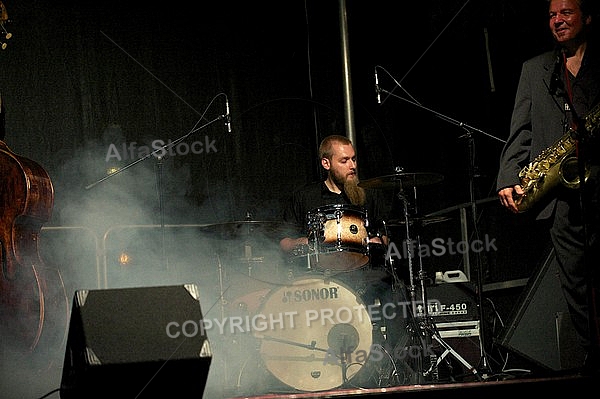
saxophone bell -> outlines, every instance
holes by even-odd
[[[577,156],[571,156],[564,159],[561,163],[559,169],[559,174],[561,183],[566,187],[572,189],[578,189],[580,185],[579,162]],[[588,165],[585,165],[585,172],[584,176],[586,182],[591,172],[590,171]]]
[[[549,147],[545,149],[527,165],[521,169],[518,175],[524,191],[524,195],[514,200],[520,212],[524,212],[528,210],[538,201],[549,194],[556,186],[561,185],[576,190],[580,185],[579,160],[576,154],[576,148],[580,133],[573,129],[569,129],[565,134]],[[587,134],[593,137],[600,124],[600,102],[592,110],[585,118],[585,128]],[[584,181],[588,179],[590,172],[589,165],[585,162]]]

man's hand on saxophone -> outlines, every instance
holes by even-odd
[[[515,201],[515,200],[524,194],[524,190],[520,184],[518,184],[512,187],[507,187],[502,189],[498,192],[498,196],[502,205],[512,212],[518,214],[519,210]]]

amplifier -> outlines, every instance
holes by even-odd
[[[444,283],[434,286],[426,287],[426,294],[428,305],[428,313],[432,318],[435,323],[448,323],[479,320],[478,310],[475,291],[470,283]],[[418,307],[421,313],[416,316],[422,316],[423,307]]]
[[[452,338],[457,338],[478,337],[480,329],[479,320],[472,321],[463,321],[443,323],[435,323],[435,326],[440,335],[441,339]]]
[[[468,321],[444,323],[435,323],[436,328],[444,342],[455,352],[448,355],[448,362],[453,366],[447,371],[442,367],[439,371],[442,376],[446,373],[452,373],[455,380],[469,376],[472,377],[473,370],[478,368],[481,358],[481,354],[480,350],[481,346],[480,335],[479,321]]]

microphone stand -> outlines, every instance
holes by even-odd
[[[166,253],[166,246],[165,244],[166,240],[165,233],[164,210],[164,202],[162,185],[163,169],[163,157],[159,156],[157,159],[157,186],[159,206],[160,223],[161,235],[162,251],[162,255],[161,259],[167,270],[169,269],[169,265]]]
[[[469,193],[471,206],[472,220],[475,233],[478,234],[478,227],[476,201],[474,197],[475,159],[473,132],[477,132],[496,140],[505,143],[506,141],[448,116],[426,107],[418,102],[394,79],[395,83],[412,99],[412,101],[377,86],[378,93],[383,93],[411,104],[428,112],[443,120],[466,130],[466,133],[458,138],[467,138],[467,142],[469,153]],[[481,258],[479,251],[476,256],[477,262],[477,296],[480,325],[480,331],[479,335],[480,345],[480,362],[479,369],[483,378],[492,372],[487,358],[486,350],[485,327],[483,307],[483,274]]]
[[[164,211],[164,205],[162,185],[162,169],[164,156],[159,154],[166,154],[168,150],[181,142],[194,133],[202,130],[220,120],[227,119],[228,121],[229,115],[221,115],[206,123],[205,124],[191,130],[189,132],[175,140],[164,145],[149,153],[143,157],[139,158],[123,167],[86,186],[85,189],[88,190],[107,180],[144,161],[152,156],[156,156],[158,160],[157,173],[157,185],[159,200],[160,225],[162,237],[162,260],[168,271],[169,267],[166,255]]]
[[[506,143],[506,141],[479,129],[445,115],[434,110],[426,107],[416,101],[412,101],[397,95],[389,91],[380,88],[379,90],[380,92],[401,100],[420,108],[428,112],[433,114],[437,117],[441,119],[464,129],[470,132],[476,132],[482,134],[498,141],[502,143]]]
[[[208,122],[201,126],[194,129],[177,139],[160,147],[148,154],[143,157],[139,158],[123,167],[86,186],[85,189],[88,190],[105,181],[121,173],[139,163],[159,153],[167,150],[178,144],[184,140],[189,136],[194,133],[199,131],[220,120],[228,118],[228,115],[220,115],[220,116]]]

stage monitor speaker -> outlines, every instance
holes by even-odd
[[[569,312],[562,291],[558,274],[558,268],[554,259],[554,252],[550,251],[546,256],[537,271],[529,280],[509,323],[502,332],[498,341],[500,345],[516,353],[537,365],[547,369],[556,370],[564,370],[576,367],[582,364],[583,352],[577,345],[577,339],[569,316]]]
[[[61,381],[60,395],[62,399],[100,398],[203,397],[212,356],[210,345],[202,327],[203,318],[198,296],[198,287],[192,283],[183,285],[95,290],[77,290],[74,295]]]

